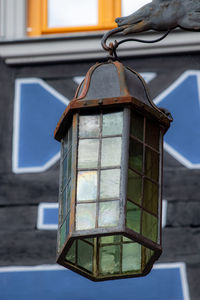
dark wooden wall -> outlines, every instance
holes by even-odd
[[[45,172],[32,174],[13,174],[12,169],[12,145],[13,123],[14,85],[16,78],[37,77],[42,79],[66,97],[72,98],[77,86],[72,80],[72,76],[83,76],[94,62],[61,63],[19,66],[8,66],[0,60],[0,110],[1,114],[0,121],[0,238],[0,266],[14,266],[48,264],[55,264],[56,238],[56,231],[36,230],[38,204],[42,202],[57,202],[59,167],[58,163]],[[168,201],[167,222],[163,235],[163,254],[158,262],[185,262],[187,266],[187,272],[190,290],[191,300],[200,300],[200,287],[199,283],[200,271],[200,170],[189,170],[165,152],[164,165],[164,189],[163,198]],[[140,72],[157,72],[157,77],[148,84],[153,98],[154,98],[177,79],[186,69],[200,69],[200,53],[195,53],[184,55],[158,56],[124,60],[124,63]]]

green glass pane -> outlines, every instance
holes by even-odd
[[[146,265],[154,254],[154,251],[150,249],[143,246],[142,245],[142,250],[144,258],[144,262],[145,264]]]
[[[132,203],[133,202],[127,201],[126,212],[126,226],[136,232],[140,233],[140,227],[141,213],[141,209],[137,206]]]
[[[143,168],[143,144],[133,139],[130,139],[129,152],[129,166],[133,169],[138,170],[136,171],[142,172]]]
[[[60,230],[60,250],[64,244],[66,240],[66,220],[61,227]]]
[[[100,273],[104,275],[108,274],[112,274],[119,273],[120,271],[120,246],[118,245],[111,245],[109,246],[105,246],[100,248]]]
[[[69,129],[68,134],[68,139],[69,149],[71,147],[72,143],[72,125]]]
[[[79,118],[79,136],[82,137],[99,137],[100,131],[100,117],[99,115],[95,115],[85,116],[81,115]]]
[[[95,171],[87,171],[83,172],[78,172],[77,187],[77,201],[83,201],[92,200],[96,200],[97,196],[97,172]]]
[[[132,242],[134,241],[128,238],[123,236],[123,242]]]
[[[121,137],[117,137],[113,138],[106,138],[102,139],[102,148],[101,165],[102,167],[119,166],[120,166],[121,162]]]
[[[85,230],[95,228],[96,214],[96,204],[92,203],[87,203],[89,204],[78,204],[76,208],[76,230]]]
[[[66,237],[67,237],[70,231],[70,214],[69,212],[66,218]]]
[[[103,170],[101,171],[100,180],[100,199],[115,198],[119,198],[120,188],[120,169],[111,169],[109,170]]]
[[[157,150],[159,150],[159,143],[160,133],[160,129],[158,124],[154,123],[151,121],[147,120],[146,125],[146,133],[145,142],[149,145]]]
[[[128,199],[132,200],[137,203],[140,204],[141,204],[142,192],[142,177],[131,170],[129,168],[128,173],[128,180],[127,195]]]
[[[136,137],[142,141],[143,141],[144,124],[144,117],[140,115],[139,115],[134,112],[134,113],[131,114],[131,123],[130,134]]]
[[[87,139],[83,140],[79,140],[78,155],[78,168],[96,168],[98,164],[98,160],[99,144],[99,140],[95,139]]]
[[[63,162],[63,167],[62,182],[62,186],[64,187],[66,185],[67,181],[67,169],[68,157],[66,156]]]
[[[94,245],[94,238],[87,238],[83,240],[87,242],[88,242],[93,245]]]
[[[150,212],[157,214],[158,210],[158,185],[150,181],[145,179],[144,182],[144,194],[143,203],[143,207]]]
[[[65,154],[66,154],[68,150],[68,145],[69,147],[68,142],[68,134],[67,132],[64,138],[63,145],[63,156],[65,156]]]
[[[102,245],[105,244],[109,244],[120,243],[121,241],[121,236],[119,235],[114,235],[112,236],[105,236],[100,238],[100,242]]]
[[[103,115],[103,127],[102,134],[103,136],[108,135],[120,135],[122,134],[123,124],[123,112],[116,112],[114,113],[108,113]]]
[[[77,262],[79,266],[91,272],[92,272],[93,266],[93,246],[81,240],[78,240],[78,249]]]
[[[70,262],[75,264],[76,258],[76,241],[74,241],[72,245],[68,251],[65,259]]]
[[[157,218],[148,213],[144,211],[143,210],[142,219],[142,235],[143,235],[147,238],[155,242],[157,241],[157,231],[158,223]]]
[[[99,205],[99,223],[98,221],[99,227],[110,227],[117,226],[119,221],[119,201],[108,201],[106,202],[101,202]]]
[[[70,181],[67,187],[66,195],[67,201],[66,199],[67,205],[67,213],[70,209],[71,199],[71,183]]]
[[[62,212],[61,210],[62,218],[61,222],[64,220],[67,213],[67,195],[66,188],[65,188],[62,193],[61,200],[62,201],[61,206]]]
[[[141,245],[137,243],[126,243],[128,244],[123,244],[122,259],[122,272],[135,272],[133,271],[139,272],[141,269]]]
[[[67,157],[68,157],[67,168],[67,182],[71,176],[72,161],[72,150],[70,150]]]
[[[145,147],[145,175],[152,179],[156,181],[158,181],[159,169],[159,157],[158,153],[155,152],[151,150],[147,147]]]

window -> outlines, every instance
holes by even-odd
[[[45,34],[53,34],[69,32],[91,31],[106,30],[116,27],[115,20],[116,17],[128,15],[138,9],[138,8],[151,1],[149,0],[84,0],[28,0],[28,26],[27,30],[29,36],[35,36]]]

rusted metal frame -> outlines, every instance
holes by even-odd
[[[69,234],[68,237],[67,236],[66,241],[62,248],[58,257],[57,258],[56,262],[61,265],[64,265],[65,263],[65,258],[69,249],[70,249],[74,241],[74,240]]]
[[[83,87],[80,95],[78,96],[80,89],[82,85],[82,82],[79,86],[75,94],[74,100],[79,99],[77,100],[81,100],[86,97],[86,95],[90,85],[90,80],[92,75],[96,68],[106,63],[101,62],[103,63],[97,63],[90,68],[87,73],[84,80],[83,81]]]
[[[149,177],[137,170],[132,168],[132,167],[129,166],[128,168],[135,173],[140,176],[144,178],[145,179],[147,179],[153,183],[157,185],[159,185],[159,181],[155,181],[155,180]]]
[[[138,233],[127,227],[126,226],[125,233],[126,237],[127,237],[134,240],[138,243],[139,243],[144,246],[151,249],[152,250],[162,250],[161,246],[158,243],[154,242],[151,240],[145,237],[139,233]]]
[[[147,209],[143,207],[143,200],[142,198],[142,202],[141,200],[142,204],[139,204],[135,202],[136,201],[129,199],[131,198],[128,198],[126,199],[135,205],[139,208],[141,209],[141,212],[143,210],[153,216],[157,218],[158,220],[158,215],[153,213],[153,212],[148,211]],[[142,217],[141,216],[140,225],[141,230],[140,234],[142,234],[142,227],[141,229],[142,225],[141,227],[142,223],[141,225],[142,221]]]
[[[163,147],[163,143],[164,133],[165,133],[163,129],[161,127],[160,134],[160,169],[159,171],[160,175],[159,186],[160,184],[159,195],[159,205],[158,210],[160,214],[159,218],[160,223],[158,228],[159,230],[159,239],[160,237],[159,243],[162,247],[162,202],[163,184],[163,154],[164,150]]]
[[[73,144],[72,159],[72,173],[71,196],[71,205],[70,209],[71,213],[70,218],[70,234],[71,232],[71,235],[75,228],[75,217],[76,201],[77,175],[77,158],[78,140],[78,114],[75,114],[73,118],[72,129],[73,135],[72,146]]]
[[[143,173],[144,173],[144,169],[145,155],[145,145],[146,145],[144,141],[145,141],[146,123],[146,118],[144,118],[144,122],[143,136],[144,137],[143,140]],[[143,209],[148,212],[147,210],[143,208],[143,204],[141,202],[141,206],[139,205],[138,205],[132,201],[130,202],[132,202],[137,205],[137,206],[141,208],[141,212],[140,227],[140,233],[142,236],[142,215]],[[142,197],[141,201],[143,202],[144,186],[144,174],[139,174],[140,175],[142,175]],[[141,267],[143,267],[145,265],[144,256],[142,252],[142,256]],[[124,216],[125,223],[124,225],[125,227],[126,221],[126,204],[123,206],[125,207]],[[129,115],[129,131],[130,129],[130,124],[131,120]],[[129,137],[129,133],[127,136],[128,144],[130,139]],[[127,173],[128,171],[128,159],[127,161]],[[129,150],[127,152],[127,158],[129,155]],[[131,200],[127,198],[126,202],[127,204],[127,200]],[[141,251],[143,251],[142,249],[141,247]],[[156,214],[155,217],[157,218]],[[129,146],[127,147],[129,148]],[[153,213],[152,215],[154,215]],[[157,182],[156,183],[157,185]],[[127,187],[127,184],[126,185]]]
[[[58,197],[59,201],[59,220],[58,224],[57,239],[57,247],[56,256],[57,258],[61,250],[60,247],[60,227],[62,215],[61,211],[62,211],[61,203],[62,201],[62,191],[61,193],[62,189],[62,180],[63,166],[61,161],[60,159],[60,163],[59,180],[59,199]],[[62,158],[62,153],[63,149],[61,146],[61,156]]]
[[[129,154],[129,148],[130,140],[129,142],[130,128],[131,116],[131,112],[130,108],[125,107],[124,110],[124,117],[123,136],[123,157],[122,166],[123,164],[122,172],[122,176],[123,180],[121,180],[121,185],[122,195],[121,193],[123,207],[124,209],[122,215],[122,227],[124,231],[125,231],[127,220],[127,213],[126,215],[127,209],[127,196],[128,178],[128,174]]]
[[[89,279],[94,281],[94,278],[91,272],[79,266],[76,266],[68,261],[64,261],[62,265],[75,272],[83,276],[84,276]]]
[[[140,224],[140,233],[142,236],[143,222],[143,213],[144,195],[144,183],[145,177],[144,179],[145,169],[145,145],[146,129],[146,117],[143,116],[143,142],[142,140],[143,148],[143,153],[142,170],[142,186],[141,203],[141,207]],[[142,269],[145,264],[145,260],[143,247],[141,247],[142,257],[141,262],[141,267]]]
[[[117,70],[119,80],[120,84],[120,93],[121,95],[130,96],[127,86],[125,79],[125,70],[123,66],[122,68],[122,64],[118,61],[116,61],[112,63],[115,65],[115,66]]]
[[[145,268],[143,271],[143,276],[145,276],[150,272],[152,268],[154,263],[156,262],[154,261],[157,261],[162,253],[162,250],[158,251],[156,250],[150,259]]]
[[[86,101],[72,100],[67,107],[58,123],[54,132],[55,140],[56,138],[59,142],[60,141],[63,135],[63,127],[61,131],[61,129],[64,125],[64,130],[72,116],[75,112],[80,110],[80,109],[99,108],[105,107],[110,108],[115,107],[119,108],[129,104],[131,104],[133,109],[135,108],[137,110],[144,114],[148,115],[151,119],[155,119],[160,123],[167,129],[170,125],[170,121],[167,116],[163,113],[159,111],[155,111],[154,109],[143,103],[135,98],[127,96],[127,97],[123,96],[121,97],[105,98],[100,102],[99,103],[99,99],[89,100]]]
[[[124,79],[124,69],[121,64],[117,61],[107,61],[109,62],[97,63],[91,67],[87,73],[83,83],[83,88],[82,85],[82,82],[79,86],[75,95],[75,99],[79,100],[83,100],[86,96],[90,86],[91,80],[92,75],[96,68],[97,68],[102,65],[108,64],[112,64],[116,67],[120,83],[120,90],[123,87],[124,87],[124,89],[122,92],[122,90],[120,91],[122,95],[124,90],[125,95],[129,95],[125,80]],[[82,90],[79,96],[80,88],[82,87],[82,89]]]
[[[112,235],[114,233],[112,229],[111,231]],[[129,277],[134,277],[132,275]],[[123,232],[120,233],[121,234],[123,234]],[[109,235],[111,234],[107,234],[105,235]],[[119,234],[119,231],[117,233]],[[124,277],[124,276],[125,275],[121,276]],[[91,236],[90,234],[89,236]],[[113,227],[113,229],[114,229],[114,228]],[[115,229],[116,229],[116,228],[115,227]],[[106,229],[106,231],[107,231],[107,230]],[[130,236],[129,237],[130,239]],[[103,278],[103,280],[104,280],[104,279]]]
[[[131,278],[136,277],[143,276],[149,273],[152,268],[154,262],[158,259],[161,254],[161,249],[151,249],[154,250],[154,254],[149,261],[144,271],[141,274],[139,270],[138,273],[139,274],[130,274],[132,273],[126,274],[123,273],[121,274],[105,275],[99,275],[99,276],[95,278],[95,276],[89,271],[79,266],[76,266],[71,263],[67,261],[63,261],[62,265],[63,265],[79,274],[83,275],[90,279],[94,281],[98,281],[114,279],[123,278]]]
[[[149,145],[150,144],[145,143],[145,140],[143,141],[139,139],[139,138],[135,136],[130,134],[130,137],[135,140],[145,145],[145,147],[147,147],[153,151],[159,154],[159,150],[156,149]]]
[[[123,228],[120,226],[114,226],[112,227],[101,227],[95,228],[88,230],[90,229],[84,230],[79,230],[75,231],[72,233],[72,237],[75,238],[79,237],[81,234],[82,238],[92,238],[97,236],[98,235],[100,237],[114,235],[119,235],[124,233]]]
[[[63,139],[61,150],[60,170],[60,174],[59,191],[59,216],[58,233],[57,235],[58,243],[61,243],[60,242],[60,232],[61,228],[67,219],[67,218],[70,213],[70,209],[67,213],[65,217],[64,218],[61,212],[63,208],[62,201],[63,194],[64,190],[66,192],[67,185],[69,185],[69,183],[71,179],[71,176],[68,180],[66,185],[63,188],[63,162],[65,158],[66,158],[69,153],[70,150],[68,150],[64,157],[64,141]],[[59,248],[59,244],[58,245],[58,249]]]
[[[70,209],[69,214],[70,212],[69,232],[65,242],[61,250],[60,249],[60,254],[57,260],[58,263],[62,265],[65,257],[72,244],[73,243],[73,239],[71,239],[72,233],[74,229],[75,213],[75,205],[74,205],[76,186],[76,167],[77,161],[76,152],[78,151],[72,151],[72,171],[71,169],[72,174],[71,178],[72,182],[71,191],[71,200]],[[75,147],[77,148],[77,115],[74,115],[73,120],[73,122],[72,127],[73,125],[72,134],[72,150],[74,146]],[[65,219],[67,218],[68,214],[67,215]],[[72,242],[70,242],[70,238],[71,240]],[[74,188],[73,186],[74,184]]]
[[[99,137],[80,137],[79,140],[86,140],[91,139],[92,140],[97,139],[98,140],[101,138]],[[101,137],[104,138],[111,138],[116,137],[120,137],[123,135],[118,134],[116,135],[106,135]]]
[[[115,245],[120,245],[121,243],[126,244],[134,244],[138,243],[132,240],[130,241],[122,241],[121,238],[123,238],[122,234],[121,236],[120,234],[120,241],[119,242],[115,242],[109,243],[101,244],[101,247],[103,247]]]
[[[120,198],[115,197],[113,198],[107,198],[99,199],[99,203],[111,201],[112,202],[116,201],[115,202],[120,200]],[[97,201],[95,200],[86,200],[82,201],[83,200],[75,202],[78,204],[86,204],[93,203],[97,203]],[[101,228],[98,226],[98,225],[94,227],[96,228]]]
[[[128,144],[129,124],[129,112],[130,110],[126,108],[123,108],[122,113],[123,111],[123,127],[121,137],[121,156],[120,167],[120,181],[119,210],[119,226],[121,226],[124,230],[125,226],[125,209],[126,201],[127,183],[127,179],[128,173],[127,173],[128,153]],[[120,271],[122,274],[122,255],[123,247],[122,245],[123,239],[121,235],[120,240],[121,238],[120,249]]]
[[[111,166],[107,167],[102,167],[101,170],[109,170],[116,169],[120,169],[120,166],[116,166],[110,167]],[[79,171],[96,171],[99,169],[97,168],[79,168]]]
[[[65,184],[62,188],[62,193],[67,186],[68,186],[71,179],[71,177],[72,176],[68,177]],[[71,144],[69,151],[67,152],[62,160],[62,164],[64,161],[66,157],[67,159],[70,153],[71,150],[72,152],[72,146]],[[67,171],[68,173],[68,170]]]
[[[83,242],[88,244],[92,246],[93,248],[94,246],[95,245],[86,239],[84,238],[79,237],[81,238],[79,240],[83,241]]]
[[[98,239],[96,236],[94,239],[94,244],[93,259],[93,276],[96,277],[98,276],[99,270],[99,265],[98,261],[99,263],[98,252]]]

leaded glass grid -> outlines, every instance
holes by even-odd
[[[85,230],[99,228],[115,227],[119,225],[120,199],[120,188],[121,166],[122,143],[123,121],[123,111],[118,111],[88,115],[79,115],[78,136],[78,157],[76,204],[76,230]]]
[[[73,243],[65,258],[68,264],[72,264],[76,268],[102,278],[109,276],[122,276],[132,274],[136,275],[142,273],[151,256],[155,252],[130,239],[124,236],[120,235],[111,235],[109,236],[100,237],[92,238],[76,239]]]
[[[156,243],[159,241],[159,208],[159,204],[160,176],[159,172],[160,170],[159,166],[160,162],[160,126],[142,115],[132,111],[131,116],[130,132],[129,149],[128,178],[127,193],[126,216],[126,227],[142,235],[146,238]]]
[[[71,195],[72,161],[72,127],[70,127],[62,141],[61,154],[61,159],[60,163],[61,167],[60,181],[59,202],[59,217],[58,240],[58,250],[60,250],[63,246],[65,242],[69,232],[70,210],[71,199]]]

